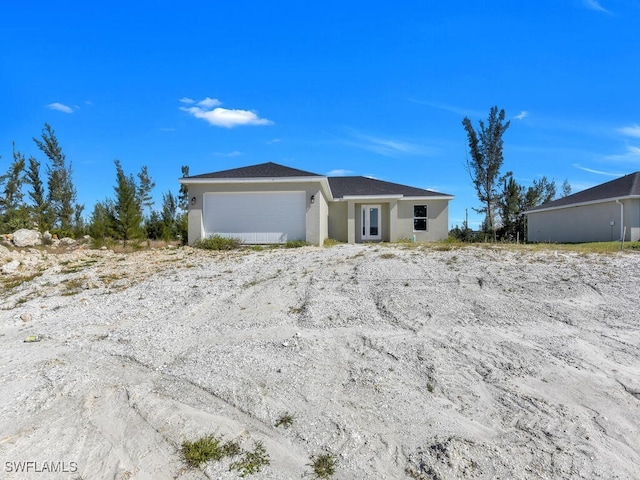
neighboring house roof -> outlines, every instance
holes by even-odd
[[[525,213],[535,212],[577,205],[581,204],[598,203],[604,201],[632,197],[640,197],[640,171],[639,171],[576,193],[544,204],[529,210]]]
[[[318,177],[323,177],[320,175],[288,167],[271,162],[239,168],[185,177],[188,179],[205,179],[210,178],[221,179],[225,178],[234,179],[262,178],[269,177],[279,178],[290,177],[303,177],[307,176]]]
[[[434,197],[434,196],[446,198],[450,197],[449,195],[424,189],[388,182],[361,176],[349,176],[345,177],[328,177],[329,183],[333,196],[335,199],[353,196],[392,196],[415,197]]]

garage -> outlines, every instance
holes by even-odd
[[[306,240],[306,195],[304,191],[288,191],[286,192],[253,192],[231,193],[208,193],[204,194],[203,215],[203,224],[205,237],[216,235],[237,238],[247,244],[264,244],[283,243],[296,240]]]

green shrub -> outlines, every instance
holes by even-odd
[[[231,238],[223,237],[218,235],[214,235],[214,236],[204,239],[199,240],[195,245],[195,247],[207,250],[232,250],[240,248],[242,245],[242,241],[237,238]]]
[[[184,441],[182,445],[182,453],[185,460],[189,465],[196,467],[211,460],[219,461],[226,457],[238,456],[241,452],[240,445],[236,442],[230,442],[222,443],[222,438],[210,435],[201,438],[193,442]]]
[[[220,446],[221,439],[217,438],[212,435],[208,435],[193,442],[184,441],[182,445],[182,453],[184,458],[189,465],[197,467],[210,460],[220,461],[224,456],[221,445]]]
[[[327,479],[334,475],[335,471],[336,463],[336,459],[334,455],[330,453],[325,453],[327,454],[323,454],[311,457],[311,463],[307,465],[312,467],[316,479]]]
[[[284,245],[285,248],[298,248],[306,246],[308,246],[308,243],[302,240],[293,240],[291,241],[287,241]]]

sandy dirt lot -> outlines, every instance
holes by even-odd
[[[246,451],[262,441],[271,463],[249,479],[312,479],[311,456],[330,452],[338,460],[334,479],[475,479],[640,478],[640,254],[590,255],[547,250],[437,246],[410,248],[400,245],[340,245],[333,247],[214,253],[187,248],[155,250],[130,254],[86,250],[57,254],[36,251],[0,251],[0,265],[18,259],[19,269],[0,278],[0,479],[239,479],[239,472],[229,470],[232,458],[190,468],[181,457],[181,444],[211,434],[239,442]],[[290,427],[274,426],[286,412],[294,418]]]

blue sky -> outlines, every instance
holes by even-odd
[[[465,167],[467,140],[461,121],[467,115],[476,127],[494,105],[504,109],[512,124],[504,135],[504,172],[511,170],[519,182],[527,185],[544,174],[559,183],[568,178],[574,192],[640,169],[640,0],[489,0],[370,2],[213,1],[95,2],[29,0],[2,4],[0,34],[0,172],[5,173],[10,162],[12,141],[22,153],[43,159],[31,138],[39,136],[46,121],[52,126],[72,167],[79,200],[88,216],[96,202],[112,195],[115,179],[114,159],[119,159],[127,173],[136,173],[146,164],[155,183],[156,209],[164,192],[177,193],[181,165],[189,165],[192,175],[270,161],[322,174],[364,175],[456,195],[450,206],[449,225],[462,224],[467,208],[472,228],[482,220],[471,208],[480,206]]]

